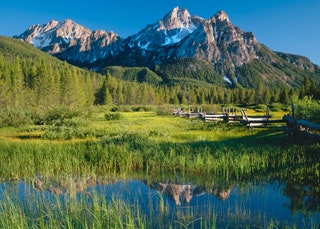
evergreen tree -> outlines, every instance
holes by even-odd
[[[242,87],[240,87],[239,90],[239,103],[243,104],[244,102],[245,104],[246,93],[244,88]]]
[[[6,84],[4,80],[0,78],[0,109],[2,109],[7,108],[10,104],[10,87]]]
[[[264,104],[270,104],[272,96],[270,91],[269,88],[266,88],[264,94],[265,94],[264,99]]]
[[[246,92],[246,96],[245,103],[248,104],[254,104],[255,102],[255,90],[251,89],[247,89]]]
[[[257,90],[255,96],[255,103],[259,103],[260,104],[264,102],[264,94],[265,90],[263,82],[260,78],[257,85]]]
[[[200,105],[205,103],[205,97],[204,92],[200,89],[198,89],[197,98],[197,104],[199,104]]]
[[[278,89],[274,89],[273,92],[272,96],[271,97],[271,103],[276,103],[280,102],[280,96],[281,90],[277,88]]]
[[[100,105],[105,105],[106,103],[106,96],[107,88],[107,84],[106,79],[103,83],[102,87],[98,90],[95,96],[95,104]]]
[[[94,103],[95,97],[94,99],[94,94],[93,79],[95,79],[95,77],[94,77],[88,73],[87,72],[84,76],[84,83],[83,90],[85,94],[86,102],[85,106],[87,107],[93,105]]]
[[[283,103],[288,104],[290,101],[289,91],[287,87],[283,87],[280,93],[280,102]]]
[[[12,94],[11,96],[12,96],[14,106],[22,105],[23,101],[23,86],[24,78],[21,67],[20,63],[20,59],[21,58],[17,57],[13,64],[13,65],[11,68],[11,74],[10,76],[11,80],[11,85],[10,90]]]
[[[122,105],[124,104],[124,100],[123,89],[123,83],[121,82],[119,82],[117,86],[116,93],[116,100],[115,104]]]

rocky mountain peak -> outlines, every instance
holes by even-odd
[[[217,21],[224,22],[222,21],[230,22],[228,15],[223,11],[222,10],[220,11],[213,16],[215,17]]]
[[[238,76],[240,68],[255,61],[278,61],[278,57],[271,51],[266,51],[258,42],[252,32],[246,32],[231,23],[227,14],[223,11],[218,12],[207,20],[197,16],[191,16],[188,10],[175,7],[161,19],[147,26],[137,33],[125,39],[120,38],[116,33],[99,30],[92,31],[69,19],[60,22],[53,20],[43,25],[33,25],[20,35],[15,37],[23,40],[48,53],[75,64],[98,70],[111,65],[134,66],[164,66],[173,62],[187,59],[201,61],[209,66],[227,82],[232,85],[236,85],[242,81]],[[314,70],[313,65],[306,60],[290,55],[279,55],[281,58],[301,68]],[[203,68],[199,67],[195,67],[192,71]]]
[[[43,30],[43,32],[47,32],[46,31],[50,30],[55,27],[59,24],[59,22],[55,20],[52,20],[50,21],[46,24],[42,26]]]
[[[84,38],[90,36],[91,31],[69,19],[63,21],[57,22],[59,21],[52,20],[47,23],[43,25],[34,25],[28,28],[25,32],[20,35],[15,37],[16,38],[24,40],[29,43],[40,49],[46,50],[48,52],[52,54],[65,50],[57,46],[66,45],[74,45],[78,42],[75,42],[76,39]]]
[[[80,25],[69,19],[59,22],[55,28],[53,28],[53,32],[55,29],[56,36],[58,37],[62,37],[68,39],[78,39],[81,37],[85,36],[90,36],[91,32],[90,30]]]
[[[129,37],[129,42],[130,47],[138,47],[143,50],[153,50],[153,49],[178,43],[183,39],[192,33],[197,27],[200,24],[205,20],[197,16],[191,16],[189,12],[185,9],[181,9],[177,7],[174,8],[160,20],[152,24],[147,26],[143,29],[137,34]]]
[[[179,9],[179,7],[176,7],[166,15],[164,17],[161,21],[161,23],[162,27],[158,29],[161,29],[172,30],[172,29],[185,27],[188,28],[192,26],[194,26],[191,20],[191,16],[189,12],[185,9]]]
[[[15,38],[21,39],[34,46],[47,52],[48,53],[56,55],[62,58],[62,59],[85,62],[92,62],[100,58],[104,58],[107,56],[119,52],[116,50],[120,49],[122,40],[118,35],[112,32],[107,32],[100,30],[93,31],[78,24],[72,20],[67,19],[59,22],[54,20],[52,20],[43,25],[35,25],[31,26],[23,33]],[[95,50],[100,49],[102,50]]]

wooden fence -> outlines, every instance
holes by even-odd
[[[196,111],[190,111],[192,110],[185,111],[182,109],[175,109],[172,114],[180,117],[197,118],[203,119],[206,122],[218,121],[233,122],[239,122],[245,125],[250,128],[261,126],[268,127],[273,124],[278,123],[286,123],[286,128],[288,135],[298,137],[306,137],[320,140],[320,125],[303,119],[295,119],[295,108],[292,104],[292,109],[291,116],[285,114],[282,119],[271,119],[270,111],[271,110],[267,109],[265,115],[259,116],[248,116],[244,110],[242,109],[239,110],[235,108],[223,108],[222,113],[218,114],[214,112],[210,113],[203,113],[201,108]]]
[[[203,119],[206,122],[218,121],[233,122],[239,122],[245,125],[250,128],[261,126],[267,127],[275,123],[286,123],[286,128],[288,135],[298,137],[305,137],[320,140],[320,125],[303,119],[295,119],[295,108],[292,104],[292,109],[291,116],[285,114],[282,119],[271,119],[270,111],[271,110],[267,109],[265,115],[259,116],[248,116],[242,108],[239,115],[239,111],[235,108],[223,108],[222,113],[218,114],[214,112],[210,113],[203,113],[201,108],[196,111],[191,111],[190,108],[187,112],[182,109],[175,109],[172,114],[180,117],[197,118]]]
[[[319,133],[315,133],[320,131],[320,125],[318,124],[313,123],[306,120],[300,119],[296,119],[292,117],[285,115],[283,118],[284,122],[285,120],[287,124],[287,130],[289,135],[291,136],[300,137],[300,136],[303,137],[311,138],[320,140],[320,136]]]

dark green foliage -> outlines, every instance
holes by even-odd
[[[163,78],[165,83],[169,85],[176,85],[183,84],[189,86],[201,86],[206,83],[207,84],[212,84],[222,86],[226,85],[222,76],[217,73],[214,69],[212,65],[204,61],[198,59],[194,59],[184,58],[186,59],[174,60],[165,64],[161,66],[155,66],[155,72]]]
[[[313,122],[318,123],[320,124],[320,106],[319,102],[312,100],[313,99],[307,96],[306,96],[301,99],[297,98],[299,97],[294,97],[292,100],[292,102],[295,106],[295,118],[302,119],[306,119]]]
[[[320,99],[320,86],[317,78],[320,71],[315,65],[309,75],[292,63],[288,63],[284,58],[289,58],[291,62],[298,59],[291,56],[277,56],[262,45],[259,49],[259,54],[263,60],[267,60],[267,64],[258,59],[249,64],[244,64],[235,71],[233,88],[227,88],[222,76],[215,71],[212,65],[201,60],[193,59],[174,60],[161,66],[154,66],[152,70],[146,67],[134,68],[120,67],[116,66],[105,69],[108,74],[104,75],[74,67],[42,52],[29,45],[17,40],[5,37],[0,37],[0,100],[1,118],[1,126],[14,126],[26,124],[32,122],[40,124],[51,124],[66,118],[74,117],[64,113],[71,110],[85,111],[92,105],[105,105],[132,110],[144,110],[150,105],[172,104],[176,105],[233,104],[257,104],[290,103],[290,98],[295,95],[301,98],[307,95],[316,99]],[[306,62],[302,62],[306,68],[313,68]],[[278,74],[283,75],[282,79],[276,78]],[[276,65],[271,59],[277,59]],[[293,90],[290,85],[296,85]]]
[[[82,70],[71,66],[32,47],[20,41],[13,39],[4,37],[0,37],[0,87],[4,90],[8,92],[6,97],[1,100],[3,100],[1,106],[6,107],[11,106],[23,108],[28,107],[38,107],[47,108],[56,106],[81,107],[93,104],[93,99],[94,87],[99,85],[97,80],[103,77],[93,73],[89,74]],[[94,86],[92,81],[97,82]]]
[[[15,108],[8,108],[4,109],[0,109],[0,127],[5,127],[10,126],[17,127],[22,125],[31,124],[33,123],[32,118],[31,112]]]
[[[236,68],[236,74],[238,81],[238,83],[245,87],[256,88],[258,84],[259,80],[262,80],[264,85],[272,89],[279,87],[279,86],[284,87],[298,88],[302,86],[305,76],[308,75],[315,82],[319,81],[320,77],[320,70],[318,66],[312,64],[307,58],[295,55],[288,54],[282,53],[275,53],[273,52],[263,45],[260,45],[257,53],[260,58]]]
[[[138,112],[139,111],[145,111],[145,112],[149,111],[153,111],[153,108],[149,106],[133,106],[132,109],[132,111]]]
[[[35,124],[41,125],[42,124],[50,125],[62,122],[66,119],[71,119],[78,116],[82,115],[80,111],[76,109],[72,109],[67,107],[55,107],[44,111],[42,110],[35,110],[33,114],[34,114],[33,121],[34,119]]]
[[[109,74],[115,77],[115,78],[124,80],[129,81],[136,81],[141,83],[144,82],[148,83],[152,85],[157,85],[162,82],[162,79],[155,73],[148,68],[146,67],[132,67],[110,66],[103,70],[106,74]]]
[[[275,111],[274,112],[283,110],[283,105],[280,103],[272,103],[269,107],[271,111]]]
[[[82,139],[87,138],[94,137],[95,135],[93,131],[89,131],[81,126],[76,122],[73,120],[66,120],[64,121],[56,124],[49,127],[41,137],[42,139],[57,140],[65,140],[79,138],[77,139],[82,138]]]
[[[120,120],[122,117],[120,113],[116,112],[108,112],[110,113],[106,113],[104,116],[105,120],[109,121],[114,120]]]

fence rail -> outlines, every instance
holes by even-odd
[[[270,110],[267,108],[265,115],[261,116],[248,116],[245,111],[246,110],[240,109],[240,115],[238,110],[234,108],[223,108],[222,113],[218,114],[214,113],[203,113],[202,109],[195,111],[191,111],[190,109],[186,112],[182,109],[175,109],[172,114],[181,117],[198,118],[202,119],[206,122],[218,121],[233,122],[239,122],[251,128],[260,126],[264,126],[268,127],[272,124],[279,123],[286,123],[286,128],[289,135],[299,137],[301,136],[316,139],[320,139],[320,125],[303,119],[295,119],[295,107],[296,106],[292,105],[292,116],[286,115],[281,119],[271,119]]]

